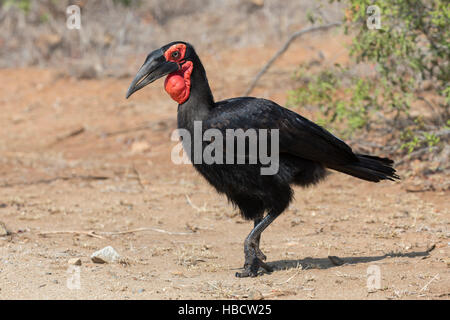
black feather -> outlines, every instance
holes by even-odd
[[[348,145],[318,125],[292,111],[282,107],[272,101],[250,97],[235,98],[214,102],[203,65],[192,47],[190,51],[194,66],[191,78],[192,87],[189,99],[178,107],[178,127],[188,129],[193,135],[193,124],[195,120],[202,121],[202,131],[213,128],[221,130],[225,136],[225,129],[278,129],[280,142],[279,173],[266,176],[260,174],[261,164],[232,165],[228,164],[194,164],[195,169],[220,193],[225,194],[230,201],[239,208],[245,219],[256,219],[262,217],[265,211],[279,214],[286,209],[293,197],[291,185],[310,186],[325,178],[327,174],[326,167],[366,180],[376,182],[386,179],[392,180],[397,178],[392,160],[373,156],[355,154]],[[193,149],[185,151],[192,157]],[[208,144],[204,143],[203,148]]]
[[[205,70],[193,47],[189,43],[173,42],[149,54],[147,69],[157,75],[167,74],[161,66],[172,69],[177,67],[162,58],[167,49],[175,43],[181,43],[187,47],[183,60],[192,62],[193,69],[190,75],[190,92],[186,101],[179,105],[177,119],[179,128],[187,130],[191,139],[182,139],[183,147],[192,161],[195,169],[220,193],[225,194],[231,203],[239,208],[243,218],[254,220],[254,227],[244,242],[244,272],[235,274],[239,277],[256,276],[260,267],[269,272],[273,271],[272,267],[262,261],[267,259],[259,248],[261,234],[288,206],[293,198],[293,185],[305,187],[318,183],[327,176],[328,168],[365,180],[374,182],[399,179],[394,168],[392,159],[354,153],[347,144],[323,128],[294,112],[281,106],[270,100],[247,97],[234,98],[215,102],[207,79]],[[226,135],[230,129],[239,130],[251,134],[246,136],[247,142],[243,148],[236,147],[237,137],[232,138]],[[262,171],[266,151],[271,168],[274,163],[278,170],[274,170],[271,175],[264,175]],[[197,135],[214,128],[216,133],[210,135],[210,142]],[[204,151],[214,152],[215,161],[205,163]],[[127,97],[137,90],[132,85],[143,76],[140,71],[132,82]],[[260,146],[263,136],[268,138],[267,147],[250,153]],[[222,145],[222,151],[213,151],[217,145]],[[236,160],[245,160],[242,165]],[[201,130],[197,129],[200,122]],[[232,147],[228,142],[234,142]],[[227,157],[232,152],[232,158]],[[227,160],[235,161],[230,164]]]

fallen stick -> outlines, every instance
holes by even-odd
[[[94,231],[77,231],[67,230],[65,231],[48,231],[40,232],[39,235],[58,234],[62,234],[66,233],[73,234],[83,234],[92,237],[102,239],[104,239],[105,238],[101,236],[94,233]]]
[[[427,146],[410,153],[405,156],[394,164],[398,165],[397,166],[409,161],[420,157],[426,154],[436,150],[439,148],[435,147],[431,147]]]
[[[324,30],[342,25],[342,22],[335,22],[324,25],[315,27],[311,27],[300,30],[292,34],[284,44],[278,51],[266,64],[259,72],[255,77],[247,89],[242,96],[248,96],[255,87],[260,78],[264,75],[271,66],[289,47],[292,42],[299,37],[307,33],[313,32],[315,31]]]
[[[295,277],[300,274],[300,273],[303,269],[301,265],[300,264],[300,269],[299,267],[296,273],[295,273],[290,277],[286,280],[282,282],[276,283],[274,284],[279,285],[285,284],[287,283]]]
[[[74,137],[81,134],[85,132],[85,127],[81,127],[69,133],[59,137],[57,137],[55,141],[50,144],[49,143],[49,147],[53,146],[64,140]]]
[[[98,232],[99,234],[108,235],[115,235],[131,233],[147,231],[153,231],[157,232],[162,233],[173,235],[188,235],[195,234],[192,232],[172,232],[161,229],[148,227],[146,228],[140,228],[122,231],[110,232]]]
[[[438,278],[439,274],[436,274],[421,290],[419,292],[425,291],[428,287],[434,280]]]
[[[166,234],[173,235],[188,235],[195,234],[192,232],[186,232],[188,233],[180,232],[172,232],[161,229],[156,228],[152,228],[140,228],[122,231],[111,232],[101,231],[77,231],[71,230],[49,231],[44,231],[39,233],[39,235],[58,234],[65,234],[63,233],[72,234],[83,234],[88,236],[97,238],[102,239],[106,239],[103,237],[99,235],[101,234],[106,236],[113,235],[117,235],[131,233],[147,231],[153,231]]]
[[[142,190],[145,190],[145,187],[141,177],[140,173],[137,169],[134,163],[132,167],[133,169],[133,171],[137,178],[137,180]]]
[[[206,210],[206,205],[205,203],[203,207],[201,207],[201,208],[197,206],[191,201],[190,197],[186,194],[185,195],[186,199],[188,203],[192,208],[198,212],[205,212]]]

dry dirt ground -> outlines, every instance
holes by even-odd
[[[448,192],[407,192],[402,182],[367,183],[338,173],[330,175],[326,182],[309,189],[296,189],[295,200],[287,211],[263,233],[261,246],[276,271],[257,278],[238,279],[233,275],[243,264],[243,241],[253,224],[242,220],[224,198],[217,195],[189,165],[174,165],[170,160],[170,151],[176,143],[169,139],[176,124],[176,104],[165,94],[161,80],[136,94],[129,100],[123,99],[131,78],[91,80],[74,80],[54,70],[0,70],[0,219],[13,234],[0,237],[0,299],[252,299],[450,299]],[[276,49],[250,48],[202,56],[217,99],[240,95],[251,78]],[[287,53],[265,77],[254,94],[273,99],[283,104],[289,87],[291,66],[317,54],[320,48],[330,64],[342,58],[342,43],[332,35],[325,41],[303,40]],[[90,261],[90,253],[109,245],[113,246],[123,258],[117,264],[96,264]],[[81,257],[80,289],[69,289],[66,282],[74,275],[68,271],[68,259]],[[374,265],[379,267],[381,286],[378,290],[369,290],[367,269]],[[327,256],[338,256],[345,265],[336,266]]]

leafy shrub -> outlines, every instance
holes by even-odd
[[[411,152],[420,147],[439,145],[442,141],[441,137],[448,137],[448,130],[450,95],[449,81],[450,77],[450,4],[444,0],[427,1],[415,0],[380,0],[375,3],[380,8],[381,29],[368,29],[366,22],[368,18],[367,8],[374,3],[368,0],[350,0],[346,13],[345,32],[355,35],[349,49],[353,65],[344,67],[340,66],[315,74],[309,72],[308,67],[302,66],[295,76],[304,84],[290,93],[288,102],[292,105],[310,105],[318,107],[322,115],[318,122],[328,127],[350,136],[358,130],[370,130],[372,124],[382,121],[383,126],[394,126],[400,133],[397,147]],[[414,117],[410,115],[411,104],[418,101],[423,102],[433,110],[433,117]],[[360,65],[375,66],[374,73],[365,75],[355,75],[354,69]],[[436,98],[431,102],[423,96],[425,90],[430,91]]]

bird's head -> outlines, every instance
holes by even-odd
[[[180,104],[184,103],[189,98],[191,83],[190,77],[194,66],[193,61],[196,56],[194,48],[189,44],[185,42],[177,41],[168,44],[150,53],[134,78],[126,94],[126,98],[130,97],[133,93],[141,89],[147,85],[164,76],[168,75],[165,81],[165,88],[171,97]]]

